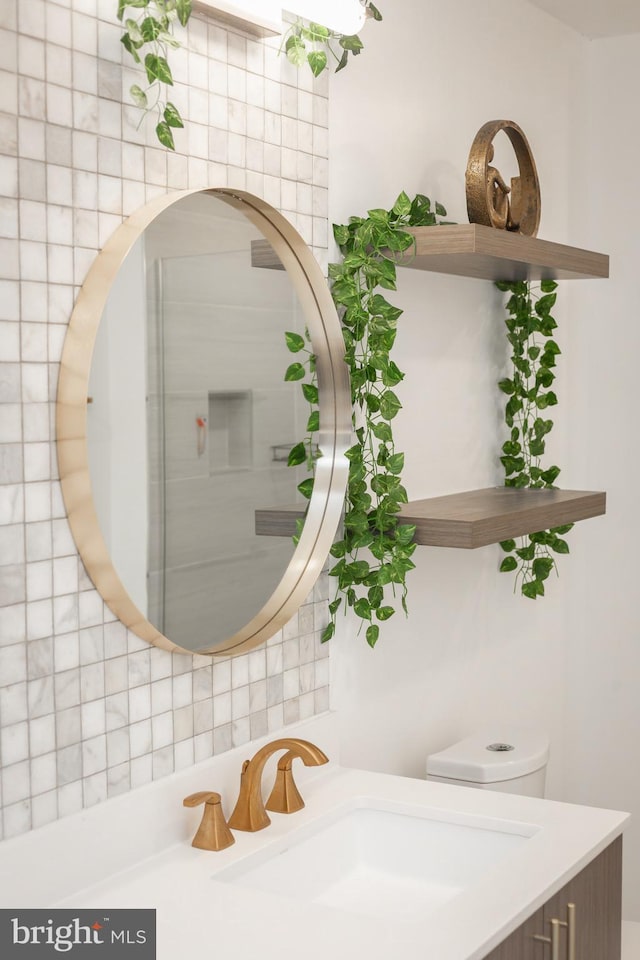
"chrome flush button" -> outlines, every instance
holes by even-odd
[[[487,750],[493,752],[507,752],[512,751],[516,748],[513,745],[505,743],[500,742],[496,742],[491,744],[486,747]]]

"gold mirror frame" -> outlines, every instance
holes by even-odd
[[[340,522],[348,474],[348,462],[344,454],[351,442],[351,394],[340,322],[326,281],[310,249],[287,220],[267,203],[245,192],[222,188],[175,192],[158,198],[138,210],[120,226],[97,257],[84,282],[71,317],[62,353],[56,409],[57,450],[62,493],[75,543],[90,578],[112,612],[138,637],[165,650],[190,654],[225,655],[243,653],[272,637],[293,615],[306,598],[322,570]],[[185,197],[200,193],[213,195],[241,212],[259,229],[285,267],[302,306],[316,358],[321,420],[318,444],[322,454],[316,463],[314,488],[300,540],[278,586],[261,610],[241,629],[213,649],[192,651],[177,645],[153,626],[132,600],[116,572],[101,531],[92,494],[87,445],[87,396],[92,357],[97,333],[111,287],[126,255],[152,221],[163,211]]]

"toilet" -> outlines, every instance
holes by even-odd
[[[549,740],[545,734],[528,728],[496,724],[485,728],[435,754],[428,756],[426,766],[426,780],[537,797],[544,797],[546,769],[549,755]]]

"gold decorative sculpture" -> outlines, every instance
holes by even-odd
[[[485,123],[478,132],[471,147],[466,172],[466,192],[468,216],[471,223],[477,223],[534,237],[537,233],[540,221],[541,205],[539,181],[533,156],[525,134],[514,121],[499,120]],[[512,179],[509,187],[492,162],[494,158],[493,140],[501,129],[505,132],[512,144],[518,161],[519,176]]]

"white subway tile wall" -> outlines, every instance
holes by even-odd
[[[277,53],[277,42],[257,40],[194,15],[171,59],[175,83],[171,96],[185,119],[185,129],[176,131],[176,153],[159,147],[151,123],[143,124],[126,91],[142,77],[124,57],[115,0],[2,0],[0,7],[0,591],[0,830],[7,839],[329,708],[328,649],[318,642],[327,618],[328,585],[325,574],[300,612],[264,647],[231,660],[175,655],[145,645],[116,620],[96,592],[80,561],[68,527],[57,474],[54,410],[58,370],[65,332],[80,285],[101,246],[127,215],[155,196],[173,189],[230,186],[251,191],[281,210],[300,232],[324,268],[327,260],[327,152],[328,90],[326,80],[296,69]]]

